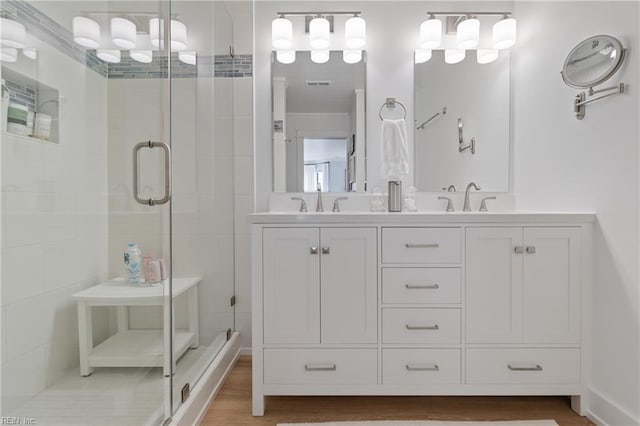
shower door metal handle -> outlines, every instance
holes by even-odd
[[[141,204],[151,206],[165,204],[171,199],[171,152],[170,148],[166,143],[150,141],[141,142],[135,145],[133,151],[133,196],[136,201]],[[150,199],[144,199],[140,197],[138,184],[139,178],[139,166],[138,162],[139,158],[138,152],[144,148],[161,148],[164,152],[165,155],[164,168],[165,181],[164,196],[159,199],[148,198]]]

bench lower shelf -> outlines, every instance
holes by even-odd
[[[162,367],[164,346],[162,330],[139,330],[133,329],[116,333],[95,347],[88,357],[89,366],[94,367]],[[175,359],[179,358],[187,349],[195,343],[195,334],[184,330],[176,330],[174,336]]]

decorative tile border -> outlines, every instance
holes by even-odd
[[[97,58],[94,50],[86,50],[75,43],[70,31],[53,20],[32,5],[23,0],[1,0],[0,5],[0,11],[4,13],[10,18],[22,23],[29,33],[104,77],[118,79],[141,78],[167,78],[167,58],[154,55],[153,63],[145,64],[132,60],[127,53],[123,52],[122,62],[115,64],[107,63]],[[233,58],[229,55],[197,56],[197,66],[190,65],[179,61],[177,54],[173,53],[171,57],[171,68],[172,78],[181,78],[240,77],[252,77],[252,55],[237,55]]]

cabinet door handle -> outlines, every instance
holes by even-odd
[[[310,254],[318,254],[318,247],[313,246],[311,247],[310,248]]]
[[[416,325],[408,324],[408,323],[405,325],[407,330],[439,330],[439,328],[438,324],[430,325]]]
[[[438,284],[426,285],[408,284],[405,284],[405,287],[408,289],[439,289],[439,285]]]
[[[542,371],[543,369],[541,365],[537,364],[534,366],[527,366],[521,365],[523,366],[517,366],[510,364],[508,364],[508,369],[512,371]]]
[[[322,254],[329,254],[330,252],[330,248],[328,247],[323,247],[322,250]]]
[[[517,254],[521,254],[524,253],[524,249],[523,246],[515,246],[514,248],[514,252]]]
[[[305,371],[335,371],[338,369],[337,368],[336,364],[332,364],[328,363],[330,364],[305,364]]]
[[[535,254],[536,252],[536,247],[534,246],[527,246],[526,251],[529,254]]]
[[[439,244],[437,243],[417,244],[413,244],[407,243],[406,242],[405,247],[410,249],[415,248],[439,248]]]
[[[406,364],[406,370],[409,371],[439,371],[439,366],[436,364]]]

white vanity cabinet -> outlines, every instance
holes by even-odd
[[[580,304],[581,262],[580,227],[471,227],[466,229],[466,327],[468,343],[486,343],[577,344],[580,340]]]
[[[591,276],[591,214],[515,213],[474,214],[301,213],[252,214],[252,251],[253,415],[264,414],[264,395],[570,395],[578,413],[588,369],[588,299]]]

